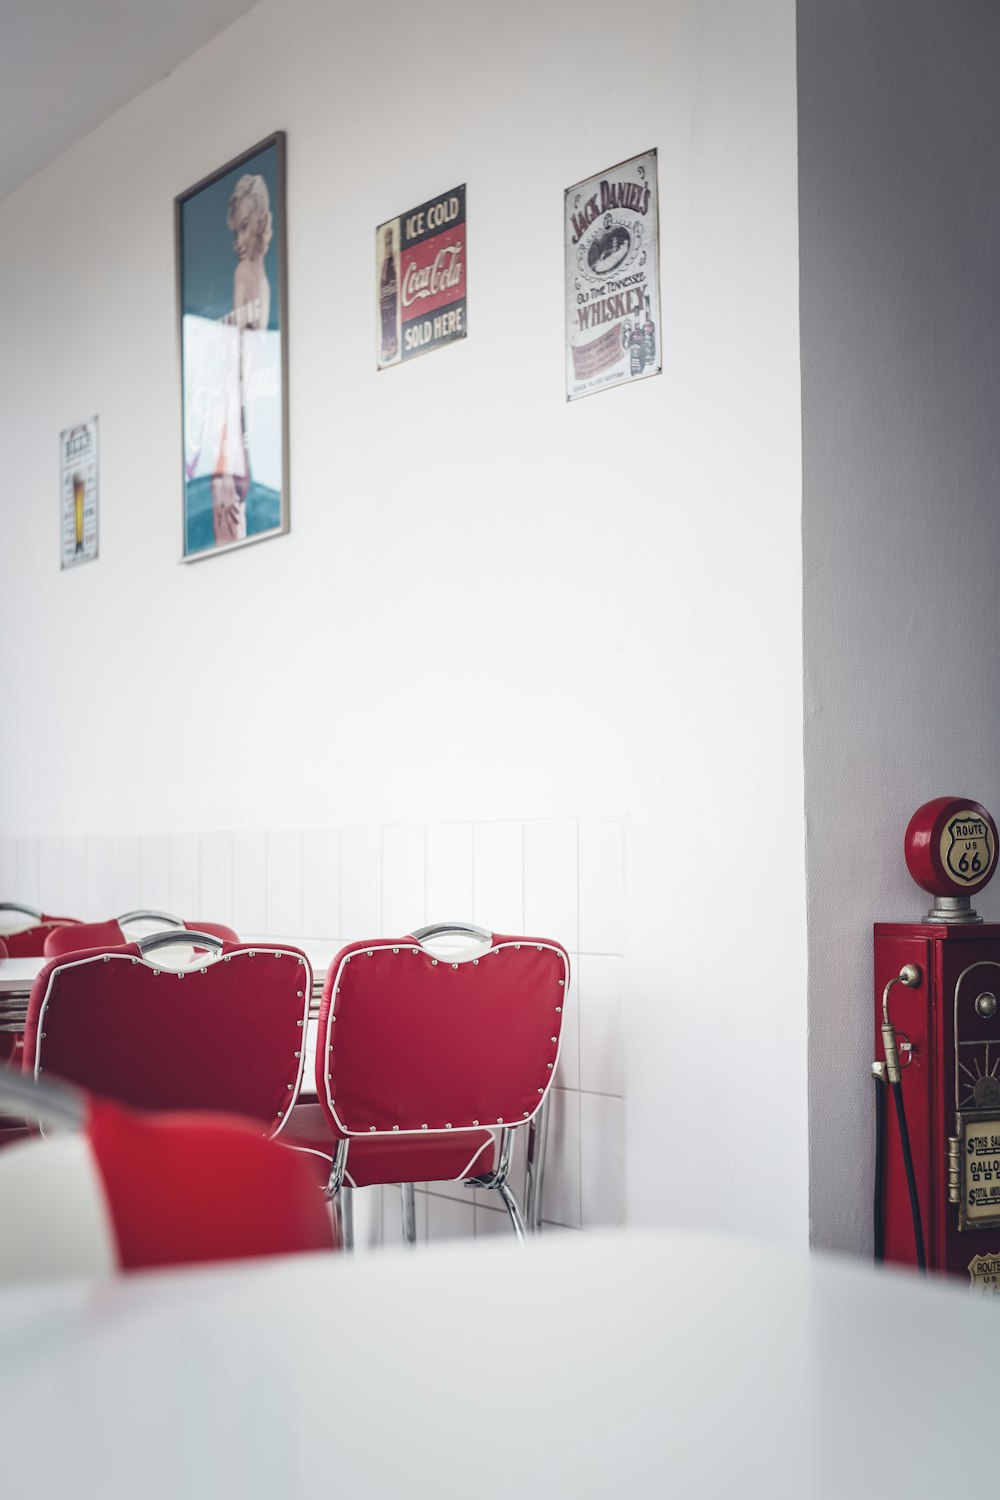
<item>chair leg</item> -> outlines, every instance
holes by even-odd
[[[413,1183],[401,1183],[403,1241],[410,1246],[415,1246],[417,1239],[416,1232],[415,1189]]]
[[[542,1225],[542,1200],[550,1102],[548,1095],[528,1128],[524,1215],[529,1233],[540,1234]]]
[[[353,1189],[343,1184],[337,1196],[337,1201],[340,1207],[340,1217],[343,1249],[348,1252],[353,1252],[355,1247],[354,1236]]]
[[[496,1189],[502,1198],[511,1219],[517,1241],[521,1247],[525,1247],[525,1224],[516,1198],[506,1182],[500,1182]]]
[[[339,1191],[331,1197],[327,1198],[328,1207],[337,1244],[342,1252],[346,1248],[341,1193]]]

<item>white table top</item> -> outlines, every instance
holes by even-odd
[[[31,958],[0,958],[0,995],[16,995],[28,993],[35,977],[49,960],[33,957]]]
[[[311,1500],[323,1493],[353,1497],[647,1497],[764,1497],[768,1500],[885,1500],[958,1494],[967,1465],[986,1450],[980,1433],[971,1460],[961,1458],[960,1440],[979,1414],[989,1423],[1000,1310],[962,1289],[847,1262],[798,1257],[761,1246],[694,1235],[563,1234],[521,1253],[503,1240],[357,1257],[314,1256],[207,1271],[148,1275],[113,1284],[58,1284],[0,1292],[0,1463],[5,1493],[27,1500],[69,1495],[104,1500]]]

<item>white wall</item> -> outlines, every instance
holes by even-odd
[[[1000,303],[996,248],[1000,209],[1000,12],[985,0],[799,1],[805,644],[810,1002],[811,1211],[815,1244],[855,1253],[870,1253],[873,1130],[871,925],[875,920],[919,920],[929,902],[906,875],[901,838],[912,811],[930,796],[955,792],[1000,808],[1000,660],[996,647],[1000,561],[1000,431],[998,427]],[[974,903],[994,921],[1000,911],[996,883]]]
[[[793,0],[623,0],[612,15],[596,2],[341,9],[310,0],[268,1],[0,205],[0,440],[6,461],[0,611],[25,651],[5,654],[0,835],[31,839],[505,819],[628,817],[629,1203],[632,1216],[806,1237],[804,924],[801,735],[795,64]],[[171,198],[276,127],[288,131],[292,532],[288,537],[185,568],[177,564],[180,448]],[[563,398],[562,190],[573,181],[654,145],[660,149],[664,376],[568,406]],[[463,344],[378,376],[373,364],[373,226],[459,181],[468,182],[470,335]],[[59,575],[55,446],[60,428],[98,411],[102,443],[101,560]],[[760,925],[781,910],[782,966],[760,957]]]

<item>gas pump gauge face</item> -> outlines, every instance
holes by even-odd
[[[954,1000],[955,1074],[955,1103],[957,1109],[1000,1112],[1000,1015],[996,992],[1000,987],[1000,963],[984,960],[970,966],[962,972],[956,984]]]

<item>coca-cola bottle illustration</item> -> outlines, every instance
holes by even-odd
[[[641,374],[644,366],[644,344],[642,327],[637,319],[632,332],[629,351],[630,355],[630,372],[633,376]]]
[[[381,341],[381,362],[386,364],[397,357],[399,350],[397,331],[398,281],[392,243],[392,229],[386,227],[384,241],[384,256],[379,289],[382,328]]]
[[[646,320],[642,328],[645,362],[648,366],[655,362],[656,354],[655,327],[651,317],[650,298],[648,292],[645,297]]]

